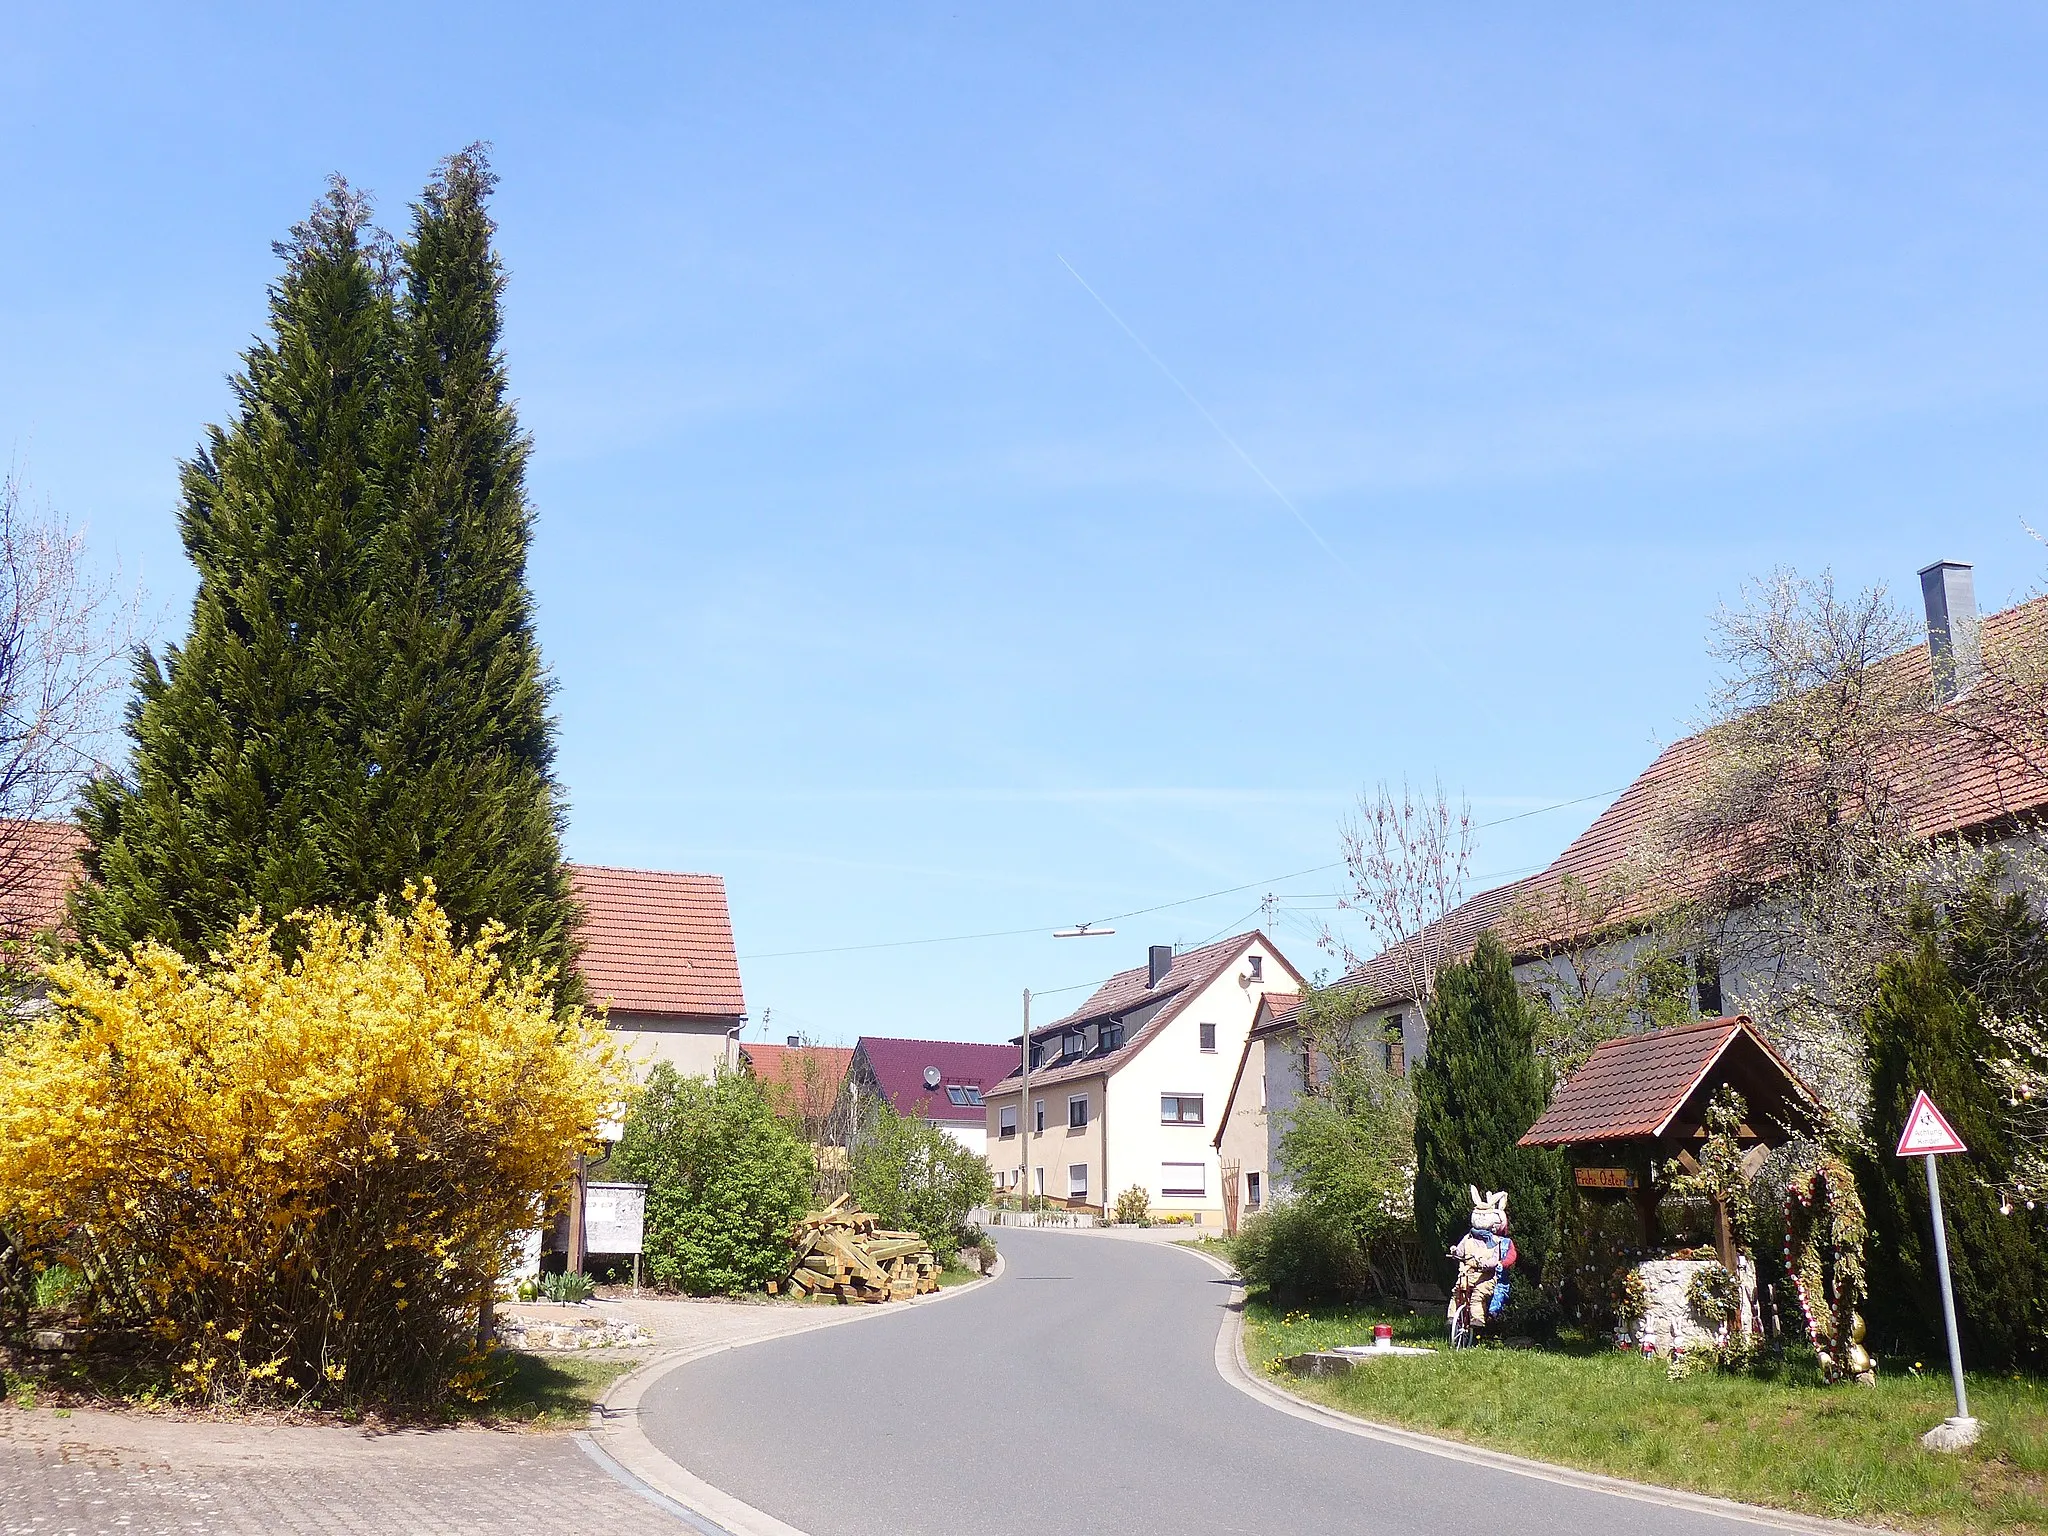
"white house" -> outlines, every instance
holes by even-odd
[[[1032,1068],[1026,1101],[1021,1063],[986,1091],[988,1155],[998,1190],[1046,1195],[1074,1206],[1101,1208],[1130,1186],[1143,1188],[1156,1212],[1187,1212],[1207,1226],[1222,1223],[1221,1161],[1214,1139],[1261,999],[1269,985],[1289,994],[1303,990],[1303,978],[1263,933],[1250,932],[1176,955],[1170,946],[1152,945],[1145,964],[1114,975],[1071,1015],[1031,1031]]]

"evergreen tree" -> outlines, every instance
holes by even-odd
[[[555,967],[571,992],[571,898],[560,850],[548,682],[541,660],[524,564],[533,521],[523,482],[530,442],[517,423],[500,346],[503,273],[492,248],[493,225],[484,206],[496,180],[479,145],[449,158],[415,210],[411,238],[403,248],[391,478],[394,515],[381,549],[377,584],[384,613],[385,661],[363,729],[367,759],[375,767],[356,832],[362,890],[394,890],[416,871],[432,872],[444,907],[463,916],[498,918],[522,937],[520,954]]]
[[[1535,1023],[1516,983],[1510,956],[1490,932],[1481,937],[1470,959],[1442,969],[1430,1009],[1427,1053],[1414,1072],[1417,1234],[1429,1255],[1442,1255],[1465,1231],[1469,1221],[1468,1185],[1509,1192],[1508,1210],[1517,1247],[1532,1271],[1539,1273],[1549,1247],[1560,1180],[1556,1154],[1515,1145],[1547,1105],[1548,1078],[1535,1052]]]
[[[92,785],[81,813],[92,883],[80,889],[73,914],[80,937],[121,948],[146,935],[201,954],[246,911],[277,917],[308,904],[363,911],[420,875],[434,879],[441,904],[466,931],[494,917],[513,929],[512,957],[568,969],[572,909],[560,858],[547,697],[523,566],[531,519],[522,484],[527,445],[508,400],[497,318],[502,282],[484,204],[493,181],[480,149],[449,159],[415,211],[411,240],[396,253],[369,227],[367,206],[341,182],[278,250],[286,269],[271,293],[270,334],[246,352],[232,419],[184,470],[181,533],[200,580],[185,644],[139,662],[132,774]]]
[[[1864,1017],[1873,1086],[1866,1125],[1871,1150],[1858,1172],[1870,1222],[1871,1319],[1877,1346],[1939,1352],[1945,1337],[1932,1244],[1931,1214],[1922,1160],[1891,1155],[1916,1093],[1926,1090],[1970,1150],[1941,1158],[1940,1174],[1959,1331],[1967,1365],[1988,1368],[2048,1365],[2048,1299],[2040,1279],[2048,1256],[2048,1224],[2019,1202],[2006,1211],[1997,1183],[2010,1162],[1998,1089],[1980,1065],[1994,1047],[1982,1025],[1987,1006],[2040,1008],[2048,998],[2048,937],[2017,894],[2002,895],[1982,884],[1944,917],[1920,913],[1918,945],[1879,967],[1877,996]]]

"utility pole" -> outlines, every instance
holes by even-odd
[[[1027,988],[1022,993],[1023,1011],[1023,1026],[1020,1098],[1017,1117],[1020,1149],[1019,1196],[1020,1213],[1029,1192],[1029,1171],[1030,1143],[1027,1117],[1028,1113],[1031,1060],[1030,1021],[1032,992]]]

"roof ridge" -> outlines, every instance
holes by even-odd
[[[660,878],[684,878],[717,880],[722,883],[725,877],[721,874],[705,871],[659,870],[633,866],[621,866],[585,863],[565,860],[563,865],[569,869],[591,872],[654,876]]]

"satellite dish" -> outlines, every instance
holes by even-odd
[[[942,1075],[939,1069],[934,1066],[928,1066],[923,1073],[923,1082],[928,1089],[936,1089],[940,1086]]]

